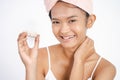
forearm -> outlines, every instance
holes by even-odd
[[[79,61],[75,62],[77,61],[74,61],[73,66],[70,77],[70,80],[83,80],[84,72],[84,63],[81,61],[77,62]]]
[[[33,64],[33,65],[26,67],[26,80],[36,80],[36,76],[37,78],[36,73],[37,67],[36,69],[36,64]]]
[[[35,70],[28,68],[30,69],[26,69],[26,80],[36,80],[36,70]]]

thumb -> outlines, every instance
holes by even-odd
[[[35,41],[34,48],[37,48],[35,49],[39,48],[39,36],[38,34],[35,38]]]

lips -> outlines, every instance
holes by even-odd
[[[75,37],[75,35],[70,35],[68,36],[62,36],[60,37],[64,40],[69,40]]]

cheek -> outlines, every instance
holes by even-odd
[[[80,39],[84,39],[86,36],[86,30],[84,29],[85,30],[81,30],[78,32],[78,36]]]
[[[83,42],[86,37],[86,30],[87,30],[85,26],[80,27],[79,25],[78,27],[74,28],[74,33],[76,34],[78,42],[79,40],[81,44],[82,41]]]
[[[56,36],[59,30],[57,27],[53,26],[52,27],[52,31],[55,36]]]
[[[80,28],[76,28],[75,32],[76,30],[77,39],[80,44],[85,40],[86,36],[86,29],[87,31],[86,27],[81,27],[83,28],[78,27]]]
[[[76,31],[76,34],[81,34],[79,35],[84,34],[85,36],[87,28],[84,26],[77,26],[72,29],[75,33]]]

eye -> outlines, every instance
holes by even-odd
[[[52,21],[52,24],[59,24],[61,22],[57,21]]]
[[[74,19],[68,21],[69,23],[73,23],[77,21]]]

